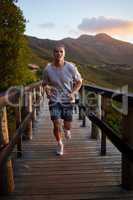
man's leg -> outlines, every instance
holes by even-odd
[[[49,107],[52,123],[53,121],[53,132],[56,139],[58,145],[57,150],[57,154],[59,155],[63,155],[63,146],[61,134],[61,109],[60,104],[56,103],[52,103],[52,105],[51,103]]]
[[[53,125],[54,127],[53,132],[56,139],[58,145],[57,148],[57,152],[55,152],[59,155],[63,155],[63,144],[62,140],[61,127],[61,120],[59,119],[55,119],[57,120],[53,120]]]
[[[64,127],[66,130],[70,130],[71,128],[71,121],[68,121],[64,120]]]
[[[61,120],[59,119],[55,119],[57,120],[53,120],[53,125],[54,129],[53,127],[53,132],[57,142],[60,142],[58,141],[62,140],[61,131]]]
[[[62,117],[64,120],[64,128],[65,138],[69,140],[71,137],[71,132],[70,132],[72,120],[73,110],[73,105],[71,104],[66,104],[68,105],[64,105],[62,106],[63,112]]]
[[[65,121],[64,119],[64,131],[65,137],[67,140],[71,139],[71,130],[70,132],[71,126],[71,121]]]

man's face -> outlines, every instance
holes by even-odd
[[[54,49],[54,54],[53,52],[54,58],[54,59],[59,61],[64,60],[65,54],[65,49],[62,47],[58,47]]]

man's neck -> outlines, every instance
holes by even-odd
[[[59,67],[63,67],[64,65],[64,60],[54,60],[54,66]]]

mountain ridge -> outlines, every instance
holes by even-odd
[[[100,33],[96,35],[85,35],[87,34],[82,35],[75,39],[76,38],[65,38],[60,40],[40,39],[35,37],[27,36],[29,46],[34,53],[39,57],[45,60],[50,60],[52,57],[52,50],[56,44],[57,44],[61,43],[65,45],[66,49],[66,57],[67,59],[82,65],[94,64],[124,64],[128,65],[133,66],[133,44],[123,41],[115,39],[112,37],[104,33]]]
[[[35,37],[27,37],[29,46],[31,49],[31,58],[30,62],[39,65],[41,70],[47,63],[52,61],[53,49],[55,45],[61,43],[65,45],[66,51],[66,60],[73,62],[77,65],[80,72],[83,78],[86,83],[95,84],[105,87],[114,88],[122,87],[124,85],[128,85],[129,89],[133,92],[133,81],[132,77],[133,71],[133,44],[119,40],[113,38],[106,34],[97,34],[96,36],[82,35],[76,39],[72,38],[65,38],[61,40],[39,39]]]

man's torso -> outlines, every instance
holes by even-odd
[[[52,94],[50,98],[50,101],[61,102],[70,102],[70,100],[68,96],[69,93],[71,93],[73,87],[74,81],[73,77],[74,75],[74,65],[66,61],[63,67],[56,67],[51,64],[48,64],[47,68],[47,72],[48,76],[49,84],[52,88]]]

